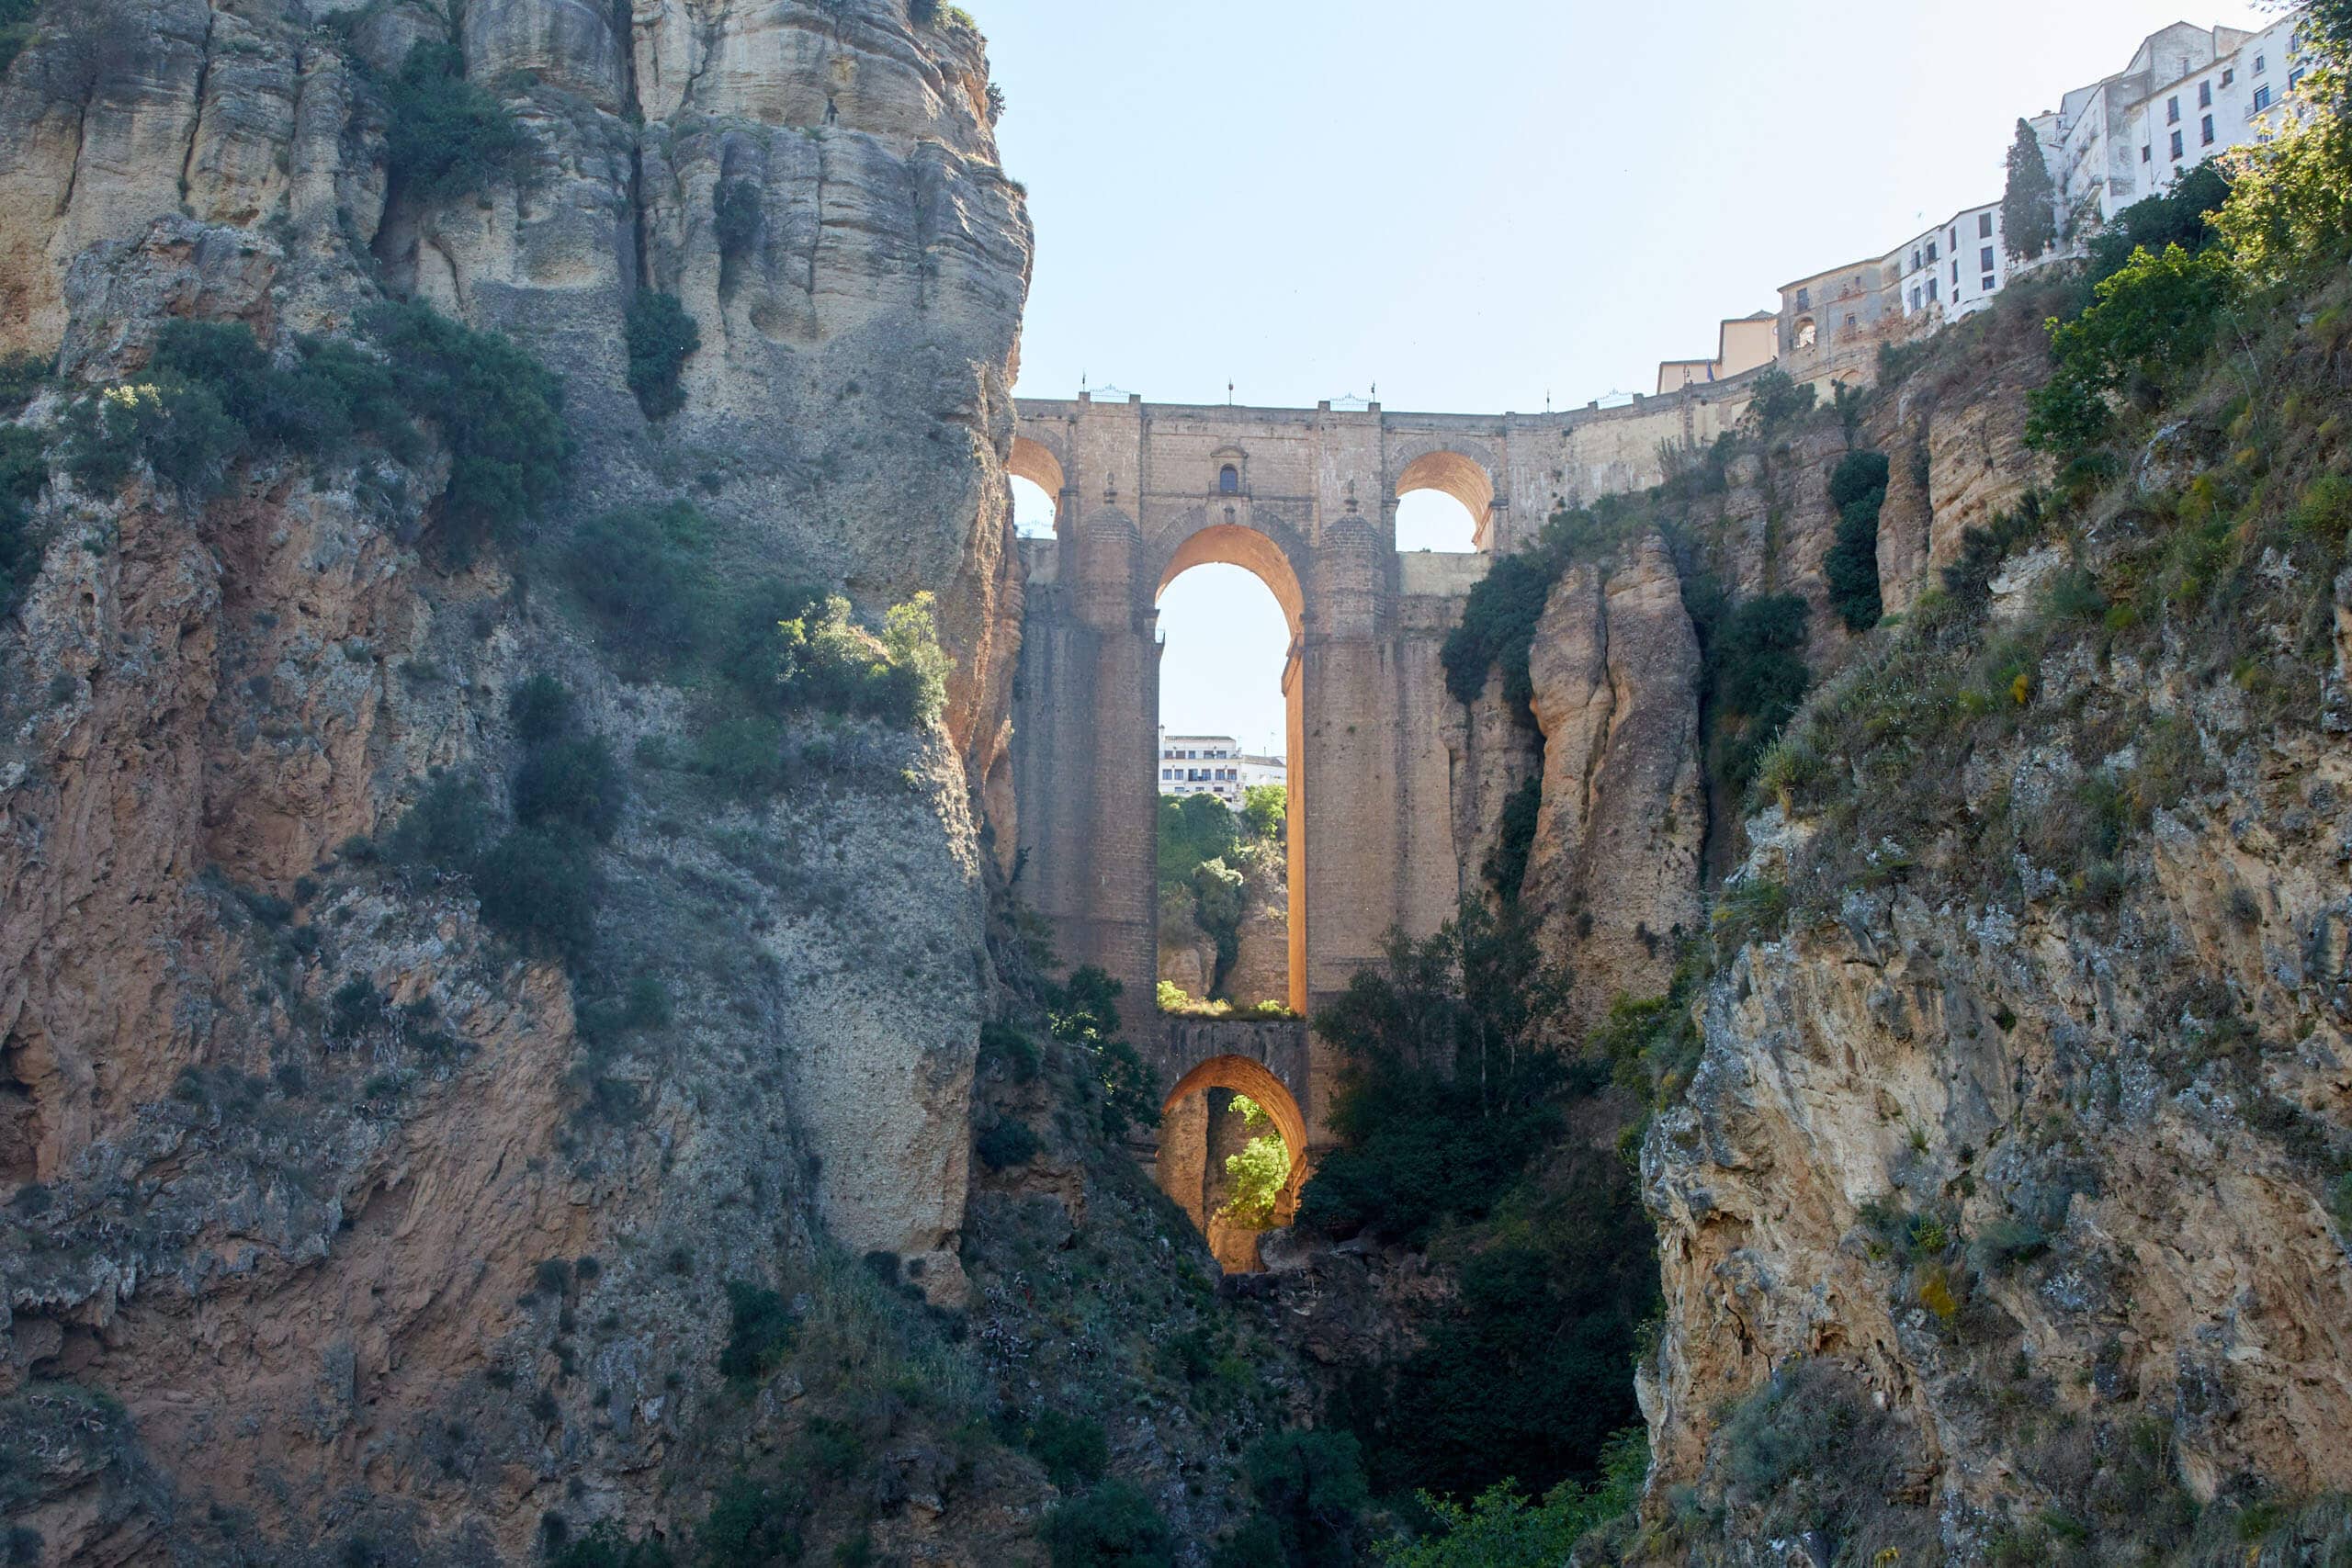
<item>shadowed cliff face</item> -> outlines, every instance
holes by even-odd
[[[144,476],[102,491],[54,473],[36,513],[48,551],[20,614],[1,631],[0,1173],[22,1193],[0,1235],[0,1427],[40,1428],[63,1397],[106,1399],[104,1444],[46,1477],[15,1515],[63,1556],[152,1561],[174,1506],[323,1552],[356,1528],[440,1561],[526,1555],[545,1509],[691,1520],[735,1462],[711,1366],[730,1331],[726,1281],[776,1282],[826,1302],[824,1249],[874,1255],[933,1301],[958,1302],[974,1051],[996,998],[969,784],[1001,749],[1018,607],[1002,465],[1031,240],[1019,190],[996,167],[981,40],[960,22],[915,28],[895,0],[641,6],[475,3],[454,39],[438,11],[395,3],[320,17],[281,6],[60,0],[0,92],[0,349],[58,355],[59,378],[25,416],[52,435],[74,396],[141,374],[166,320],[241,321],[283,356],[298,333],[340,334],[389,295],[511,335],[561,376],[577,457],[535,548],[614,506],[691,497],[709,517],[715,576],[770,575],[847,593],[869,615],[929,590],[956,667],[939,732],[853,725],[822,781],[772,799],[719,799],[663,760],[691,750],[690,694],[614,660],[553,585],[496,550],[457,570],[434,551],[447,452],[254,456],[202,505]],[[606,892],[594,948],[568,972],[488,933],[466,883],[387,869],[345,840],[385,836],[444,768],[481,779],[502,817],[518,748],[507,695],[537,671],[554,673],[629,772],[631,806],[598,867]],[[449,40],[523,128],[529,175],[432,202],[387,175],[388,82],[416,41]],[[640,289],[675,293],[700,329],[681,412],[655,428],[627,387],[624,312]],[[658,980],[675,1012],[631,1033],[577,1025],[580,1000]],[[985,1529],[914,1510],[876,1530],[921,1529],[991,1561]]]

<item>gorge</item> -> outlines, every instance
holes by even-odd
[[[933,0],[40,1],[0,20],[0,1557],[51,1563],[1804,1563],[2352,1562],[2352,561],[2351,160],[2323,75],[2312,124],[2233,169],[2215,204],[2161,197],[2094,245],[1823,400],[1770,367],[1611,409],[1498,416],[1014,398],[1035,243],[974,20]],[[1156,599],[1204,561],[1264,580],[1291,628],[1288,810],[1261,841],[1243,1013],[1165,1013]],[[1395,502],[1435,489],[1470,511],[1476,554],[1398,554]],[[1280,1177],[1239,1221],[1215,1173],[1255,1137],[1280,1139]],[[1013,475],[1056,498],[1053,537],[1015,537]],[[2312,47],[2340,62],[2352,10],[2318,5]]]

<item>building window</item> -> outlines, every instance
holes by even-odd
[[[2298,88],[2306,73],[2304,68],[2299,66],[2290,70],[2289,81],[2289,89],[2291,93]]]
[[[1921,252],[1915,248],[1911,257],[1910,269],[1915,272],[1920,270],[1922,264]]]
[[[1845,319],[1845,326],[1849,331],[1855,329],[1857,325],[1857,317],[1852,313],[1848,313]]]
[[[1982,248],[1980,255],[1980,271],[1988,272],[1995,271],[1995,247],[1987,246]]]
[[[2211,146],[2215,141],[2214,118],[2211,114],[2202,116],[2200,125],[2201,145]]]
[[[2180,99],[2176,96],[2169,98],[2167,102],[2167,123],[2176,125],[2179,123],[2181,118]]]
[[[1978,221],[1978,234],[1980,238],[1990,237],[1994,231],[1994,220],[1991,212],[1981,213]]]
[[[2212,100],[2211,83],[2209,81],[2200,83],[2198,90],[2199,109],[2211,108]]]
[[[1801,310],[1810,309],[1810,292],[1808,288],[1801,288],[1797,289],[1796,299],[1796,307]]]
[[[2225,88],[2234,84],[2235,72],[2233,68],[2223,69],[2220,84]]]
[[[1987,274],[1980,279],[1980,288],[1983,292],[1988,294],[1996,291],[1997,287],[1996,278],[1994,275]]]
[[[1221,494],[1233,495],[1239,493],[1239,487],[1238,468],[1234,465],[1228,464],[1222,467],[1218,479],[1218,490]]]
[[[1923,308],[1924,300],[1922,289],[1915,286],[1910,291],[1909,295],[1911,310],[1916,313]]]
[[[2142,149],[2142,161],[2143,164],[2152,162],[2152,147],[2144,143]]]
[[[1956,255],[1951,262],[1951,284],[1957,292],[1960,280],[1959,276],[1960,271]]]
[[[1939,245],[1935,242],[1929,241],[1927,250],[1926,260],[1932,266],[1939,258]]]
[[[2183,133],[2177,130],[2170,135],[2170,155],[2173,160],[2179,161],[2184,155],[2184,147]]]
[[[2253,98],[2253,107],[2256,112],[2265,110],[2270,106],[2272,99],[2271,89],[2267,85],[2257,89]]]
[[[2258,75],[2266,73],[2267,70],[2267,58],[2263,55],[2258,53],[2255,58],[2253,67],[2253,73]]]
[[[1930,303],[1938,302],[1939,296],[1939,279],[1931,276],[1928,281],[1927,291],[1927,298]]]

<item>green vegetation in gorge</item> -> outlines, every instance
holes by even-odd
[[[1262,1106],[1245,1096],[1235,1095],[1229,1108],[1241,1115],[1252,1136],[1243,1149],[1226,1157],[1229,1198],[1219,1213],[1230,1223],[1248,1229],[1266,1229],[1272,1224],[1281,1193],[1289,1181],[1291,1162],[1286,1144]]]
[[[1157,846],[1159,889],[1162,901],[1188,905],[1194,922],[1216,945],[1216,967],[1209,988],[1216,990],[1238,958],[1240,925],[1247,911],[1250,884],[1254,877],[1274,874],[1280,863],[1285,797],[1280,786],[1253,786],[1238,815],[1213,794],[1159,797]],[[1226,1003],[1191,998],[1174,985],[1162,982],[1158,998],[1163,1011],[1224,1017],[1238,1010]],[[1287,1010],[1261,999],[1237,1010],[1265,1017],[1288,1017]]]
[[[1839,518],[1832,545],[1825,558],[1825,573],[1831,604],[1849,631],[1866,631],[1878,623],[1883,613],[1877,554],[1880,519],[1889,487],[1890,466],[1884,454],[1870,451],[1850,451],[1832,472],[1827,491]]]
[[[1430,1249],[1459,1273],[1459,1299],[1419,1326],[1423,1347],[1396,1362],[1355,1374],[1341,1401],[1346,1423],[1363,1440],[1371,1483],[1385,1495],[1422,1489],[1468,1498],[1510,1477],[1536,1494],[1595,1472],[1609,1437],[1635,1420],[1629,1370],[1639,1324],[1653,1311],[1657,1289],[1653,1239],[1620,1157],[1563,1135],[1565,1109],[1600,1089],[1607,1075],[1576,1055],[1565,1031],[1568,977],[1541,957],[1531,919],[1511,904],[1496,912],[1474,898],[1428,942],[1396,942],[1384,971],[1360,973],[1315,1024],[1347,1061],[1330,1122],[1342,1145],[1327,1155],[1303,1192],[1302,1219],[1334,1235],[1363,1232]]]
[[[420,200],[439,202],[489,190],[497,181],[519,181],[529,176],[534,151],[532,140],[503,103],[465,76],[464,53],[455,43],[422,40],[413,44],[398,73],[380,85],[388,107],[387,167],[397,188]]]
[[[476,888],[485,923],[529,947],[578,965],[593,942],[604,886],[595,850],[616,831],[626,802],[625,778],[605,741],[582,728],[570,693],[543,674],[520,684],[510,698],[510,713],[524,745],[512,791],[516,824],[492,841],[495,823],[486,793],[478,781],[447,773],[437,777],[390,835],[387,846],[392,863],[413,874],[467,877]]]
[[[450,456],[450,478],[440,502],[443,553],[462,566],[484,541],[514,542],[522,523],[540,513],[560,489],[572,446],[563,421],[561,385],[535,358],[499,334],[477,333],[413,302],[381,305],[365,313],[363,344],[302,338],[280,355],[265,350],[243,323],[177,320],[165,323],[143,380],[109,387],[75,403],[66,418],[65,464],[80,484],[101,490],[120,484],[139,459],[198,503],[218,492],[234,464],[250,457],[284,452],[324,462],[345,461],[364,443],[408,463],[423,460],[419,424],[434,427]]]
[[[1097,966],[1086,965],[1073,971],[1065,984],[1051,990],[1046,998],[1047,1022],[1055,1039],[1077,1051],[1102,1090],[1101,1124],[1104,1137],[1115,1141],[1125,1137],[1131,1126],[1157,1127],[1160,1117],[1160,1089],[1155,1075],[1124,1036],[1116,1003],[1124,987]]]
[[[625,336],[628,363],[626,379],[648,420],[662,421],[685,406],[679,378],[684,361],[702,346],[698,326],[673,294],[645,289],[632,298],[626,315]]]

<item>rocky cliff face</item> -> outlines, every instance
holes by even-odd
[[[1718,900],[1721,965],[1695,1009],[1703,1046],[1687,1091],[1652,1122],[1641,1168],[1659,1235],[1668,1314],[1641,1384],[1654,1443],[1652,1538],[1726,1561],[1978,1560],[2076,1549],[2158,1557],[2272,1532],[2289,1555],[2340,1537],[2340,1517],[2293,1506],[2347,1488],[2352,1304],[2352,1085],[2345,1035],[2346,754],[2333,695],[2345,682],[2340,514],[2296,532],[2264,498],[2313,496],[2333,448],[2310,437],[2327,341],[2265,347],[2288,390],[2227,434],[2226,392],[2177,412],[2121,486],[2070,499],[2064,525],[2017,502],[2041,476],[2016,446],[2028,360],[2001,320],[1877,412],[1894,474],[1879,540],[1888,604],[1912,605],[1917,623],[1858,646],[1769,763],[1744,864]],[[2236,508],[2236,548],[2184,585],[2164,566],[2199,491]]]
[[[551,589],[495,551],[460,570],[431,554],[446,453],[255,457],[201,504],[143,475],[102,492],[53,471],[37,515],[47,550],[22,612],[0,634],[8,734],[0,759],[1,1169],[17,1195],[0,1240],[0,1393],[12,1431],[90,1416],[106,1438],[9,1497],[10,1524],[40,1532],[58,1560],[143,1561],[251,1533],[322,1554],[360,1535],[439,1562],[527,1556],[544,1515],[693,1519],[738,1458],[712,1362],[730,1333],[727,1281],[775,1282],[808,1314],[868,1288],[822,1260],[871,1252],[934,1301],[960,1302],[970,1089],[979,1021],[1001,1003],[984,939],[980,829],[968,802],[1001,751],[1017,601],[1001,468],[1030,239],[1018,189],[996,168],[980,42],[960,21],[919,28],[886,0],[604,9],[524,1],[436,10],[56,0],[0,97],[0,347],[57,357],[58,379],[24,417],[53,438],[74,398],[140,374],[166,320],[236,321],[284,355],[298,333],[337,333],[389,293],[511,334],[561,374],[578,458],[551,537],[608,506],[690,496],[712,520],[715,564],[842,589],[869,613],[930,590],[956,663],[944,734],[828,739],[825,782],[763,803],[716,803],[682,771],[690,695],[611,659]],[[606,896],[593,951],[569,973],[487,932],[467,886],[383,870],[368,851],[447,768],[504,797],[516,745],[506,698],[537,671],[554,673],[632,772],[633,805],[598,867]],[[417,40],[452,42],[523,130],[530,173],[439,200],[387,176],[388,83]],[[677,295],[700,328],[681,413],[652,426],[626,386],[625,310],[647,288]],[[660,1022],[622,1033],[581,1023],[581,986],[608,995],[643,980],[669,998]],[[956,1537],[901,1493],[880,1526]]]
[[[1663,995],[1682,938],[1701,929],[1700,857],[1707,817],[1699,746],[1700,653],[1674,565],[1661,539],[1643,540],[1623,565],[1606,574],[1590,566],[1576,566],[1553,588],[1530,660],[1534,716],[1544,739],[1541,804],[1521,900],[1540,919],[1547,950],[1567,955],[1581,1003],[1579,1021],[1589,1025],[1615,998]]]

